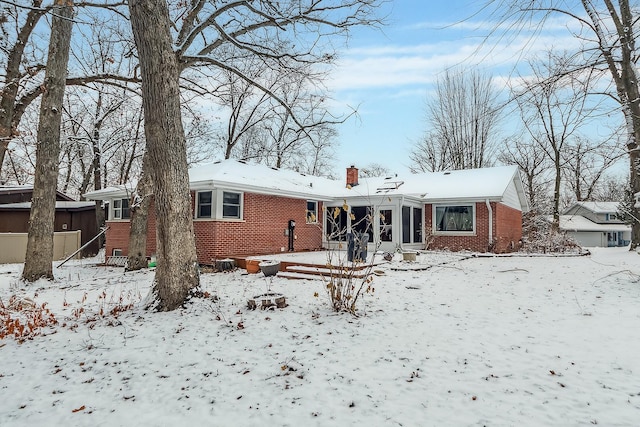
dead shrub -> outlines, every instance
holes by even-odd
[[[47,307],[47,303],[37,304],[33,299],[12,295],[6,305],[0,299],[0,339],[12,338],[21,343],[36,336],[41,334],[44,328],[55,326],[58,322],[54,315]]]

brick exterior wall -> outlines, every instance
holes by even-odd
[[[495,223],[495,229],[494,233],[495,239],[495,245],[494,252],[500,253],[507,252],[511,252],[519,249],[521,244],[522,234],[522,212],[502,204],[498,203],[494,208],[495,215],[498,220]]]
[[[128,255],[128,247],[130,227],[130,222],[119,220],[117,221],[106,221],[106,225],[109,229],[106,234],[105,250],[106,256],[111,256],[113,252],[113,249],[120,249],[123,251],[123,255]],[[147,235],[147,256],[149,256],[156,253],[156,219],[155,214],[154,201],[152,200],[149,207],[149,215],[147,223],[148,230]]]
[[[237,255],[256,255],[277,253],[288,250],[288,238],[285,234],[290,218],[296,221],[294,245],[294,251],[316,250],[322,247],[322,236],[321,223],[313,224],[306,224],[306,200],[249,193],[244,193],[242,221],[201,220],[194,220],[194,228],[198,261],[204,264],[212,263],[216,259]],[[110,228],[107,232],[106,253],[110,257],[114,248],[122,249],[124,254],[128,255],[128,238],[130,226],[128,221],[106,221]],[[151,205],[149,216],[147,242],[147,256],[156,252],[155,211]],[[318,202],[318,215],[321,216],[322,203]],[[192,192],[192,205],[196,197]]]
[[[493,234],[494,244],[490,247],[488,236],[489,220],[488,222],[489,212],[484,202],[479,202],[475,204],[476,220],[476,232],[474,236],[433,236],[433,240],[428,249],[445,249],[455,251],[467,250],[478,252],[491,252],[502,253],[517,250],[522,234],[522,215],[520,211],[495,202],[490,203],[493,213]],[[425,207],[425,228],[429,237],[432,232],[432,205],[428,204]]]

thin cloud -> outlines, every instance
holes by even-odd
[[[409,31],[413,32],[418,31],[455,31],[476,32],[507,33],[520,34],[524,33],[533,34],[538,34],[543,25],[543,33],[554,33],[559,31],[574,30],[578,30],[581,26],[574,18],[563,15],[545,16],[543,24],[542,20],[536,22],[535,25],[527,25],[526,22],[514,20],[507,20],[500,22],[493,20],[464,19],[459,21],[425,21],[408,24],[400,27],[400,31]],[[588,20],[588,16],[578,14],[579,17]],[[475,35],[478,37],[485,37],[480,35]]]
[[[570,36],[563,38],[548,36],[532,39],[522,36],[510,42],[494,46],[482,46],[478,44],[446,42],[403,46],[391,45],[380,45],[354,49],[347,52],[339,62],[337,69],[333,72],[328,85],[335,90],[356,90],[390,88],[395,88],[418,85],[424,86],[433,83],[439,74],[448,67],[479,67],[489,73],[516,74],[515,70],[524,63],[526,59],[537,53],[556,47],[567,49],[577,47],[578,41]]]

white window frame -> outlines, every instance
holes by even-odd
[[[432,233],[435,235],[460,236],[475,236],[477,228],[476,225],[477,220],[476,203],[452,203],[450,204],[436,204],[432,205]],[[472,211],[472,216],[473,222],[471,231],[443,231],[437,230],[436,215],[438,208],[445,208],[448,207],[471,207]]]
[[[306,202],[306,223],[309,224],[317,224],[319,220],[318,219],[318,201],[308,200]],[[309,210],[308,207],[310,203],[313,203],[315,207],[313,211]],[[315,219],[311,220],[310,221],[309,214],[313,212],[314,218]]]
[[[195,215],[194,215],[196,219],[213,219],[215,214],[215,200],[216,192],[212,190],[204,190],[202,191],[198,191],[196,192]],[[211,197],[210,214],[209,216],[200,216],[200,193],[211,193]]]
[[[123,219],[123,201],[129,202],[129,198],[119,198],[117,199],[113,199],[110,204],[111,216],[110,218],[113,220],[124,221],[130,220],[130,207],[128,204],[127,209],[129,212],[129,216]],[[116,208],[116,202],[120,202],[120,206]]]
[[[237,220],[243,220],[243,215],[244,207],[243,209],[244,199],[244,192],[225,190],[219,190],[216,206],[216,218],[224,220],[232,221]],[[225,217],[223,213],[224,211],[224,193],[231,193],[239,195],[239,202],[238,207],[239,211],[237,217]]]

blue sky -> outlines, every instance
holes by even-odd
[[[482,70],[492,74],[497,84],[510,76],[523,51],[531,52],[554,45],[566,45],[576,41],[569,38],[563,42],[559,33],[543,34],[532,45],[528,34],[523,34],[502,45],[498,42],[485,46],[492,51],[476,54],[478,47],[484,40],[483,36],[492,25],[476,17],[466,20],[484,3],[480,0],[455,0],[426,2],[422,0],[395,0],[386,6],[387,24],[381,30],[361,29],[354,33],[347,49],[342,52],[339,65],[328,84],[332,88],[337,105],[358,106],[359,116],[340,126],[340,146],[337,152],[336,172],[340,177],[345,167],[353,164],[361,168],[371,163],[378,163],[397,173],[408,173],[409,155],[412,146],[426,130],[425,105],[431,85],[446,68],[460,64],[467,66],[478,65]],[[566,37],[564,22],[559,28]]]

